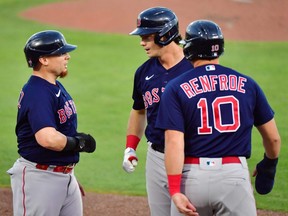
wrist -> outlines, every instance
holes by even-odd
[[[137,147],[140,141],[140,138],[135,135],[127,135],[126,138],[126,148],[130,147],[131,148],[135,150],[136,150]]]
[[[170,196],[172,197],[174,194],[179,193],[181,192],[180,185],[181,187],[181,182],[182,174],[177,174],[175,175],[167,175],[168,179],[168,184]]]
[[[71,137],[67,136],[66,138],[67,138],[66,144],[62,151],[73,151],[78,145],[78,141],[79,143],[78,139],[74,138],[76,137]]]
[[[267,165],[269,165],[276,166],[278,162],[278,157],[273,159],[267,157],[266,153],[264,153],[264,160]]]

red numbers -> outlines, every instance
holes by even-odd
[[[232,132],[237,131],[237,130],[240,126],[240,118],[239,101],[233,96],[226,96],[224,97],[218,97],[213,101],[211,105],[213,117],[213,127],[218,131],[221,133]],[[197,104],[197,108],[201,109],[200,110],[201,116],[201,125],[198,129],[198,134],[211,134],[212,132],[212,126],[209,126],[209,115],[208,110],[209,112],[207,101],[205,98],[201,98]],[[233,122],[224,124],[222,121],[223,117],[223,113],[221,113],[221,107],[222,105],[226,105],[229,104],[231,108],[231,111]]]
[[[197,106],[201,111],[200,110],[201,116],[201,127],[198,127],[198,134],[211,134],[212,132],[212,128],[213,127],[209,126],[209,118],[207,106],[207,100],[205,98],[201,98],[197,104]]]
[[[219,51],[219,46],[220,45],[216,44],[211,46],[211,50],[212,52],[216,52]]]

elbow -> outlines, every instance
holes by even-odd
[[[281,138],[279,134],[277,137],[275,137],[271,142],[273,147],[274,145],[275,147],[280,149],[281,143]]]

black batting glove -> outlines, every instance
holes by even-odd
[[[96,148],[96,142],[94,138],[89,134],[81,133],[77,133],[75,137],[78,141],[78,144],[76,148],[75,147],[75,151],[81,152],[85,152],[90,153],[94,152]]]
[[[276,167],[278,162],[278,158],[274,159],[269,159],[264,153],[264,159],[258,163],[256,167],[257,173],[255,181],[255,187],[257,192],[262,195],[267,194],[272,191],[274,184],[274,180],[276,172]]]

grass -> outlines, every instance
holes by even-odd
[[[1,32],[0,37],[1,41],[0,60],[1,65],[0,82],[1,89],[0,96],[0,135],[1,139],[0,152],[0,187],[10,187],[9,176],[5,173],[12,165],[18,156],[15,132],[15,126],[17,107],[17,102],[20,90],[31,74],[31,70],[27,67],[23,51],[24,44],[29,36],[35,32],[46,29],[55,29],[63,32],[68,42],[79,46],[77,50],[70,53],[72,57],[69,64],[69,76],[61,81],[73,97],[77,107],[79,130],[92,134],[97,139],[97,151],[92,154],[81,153],[81,160],[76,169],[76,174],[79,180],[86,190],[101,193],[111,193],[137,195],[145,196],[145,168],[146,146],[145,139],[142,140],[137,152],[139,159],[139,164],[134,174],[127,174],[122,169],[122,163],[125,140],[126,127],[129,113],[132,103],[131,97],[134,72],[139,65],[148,58],[139,46],[139,38],[125,35],[99,34],[66,29],[23,20],[17,15],[20,11],[33,5],[39,4],[38,0],[32,0],[23,2],[15,0],[0,0],[0,18]],[[275,187],[269,195],[263,196],[255,193],[258,208],[288,212],[287,181],[288,173],[286,164],[288,163],[287,152],[288,130],[287,126],[288,118],[285,112],[288,106],[286,85],[288,76],[285,62],[286,52],[288,48],[288,42],[238,42],[228,41],[225,45],[225,53],[221,60],[222,64],[235,69],[252,77],[260,84],[276,114],[276,119],[283,143],[277,171]],[[248,161],[251,172],[263,155],[263,149],[261,139],[256,130],[253,130],[253,141],[252,156]],[[41,3],[53,2],[49,0],[42,0]],[[254,177],[252,181],[254,186]]]

